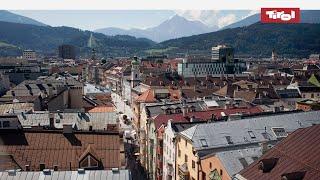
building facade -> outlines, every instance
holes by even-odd
[[[59,46],[59,57],[63,59],[75,59],[76,57],[75,47],[71,45],[63,45]]]
[[[24,50],[23,53],[23,59],[30,60],[36,60],[36,52],[32,50]]]
[[[184,77],[204,77],[209,75],[214,76],[214,75],[229,74],[240,74],[246,70],[246,63],[234,58],[233,48],[224,46],[216,46],[218,47],[213,47],[212,51],[212,55],[211,59],[203,57],[189,57],[185,58],[182,62],[178,63],[178,74]]]

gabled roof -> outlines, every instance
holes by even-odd
[[[188,129],[179,133],[187,139],[193,142],[193,148],[196,150],[208,149],[225,148],[242,145],[255,144],[265,141],[273,141],[278,139],[279,137],[274,134],[273,128],[278,127],[284,128],[285,132],[289,133],[299,128],[312,126],[314,124],[320,124],[320,111],[313,111],[309,112],[302,112],[282,114],[278,115],[262,116],[240,120],[219,122],[211,123],[199,124],[193,127],[192,131]],[[201,144],[200,139],[204,139],[207,141],[208,147],[204,148]],[[249,131],[253,132],[252,133],[250,136]],[[253,133],[254,138],[251,137]],[[267,136],[264,135],[265,132]]]
[[[25,170],[26,165],[29,165],[31,171],[40,171],[40,163],[44,163],[46,169],[52,169],[56,164],[59,170],[77,170],[79,167],[79,158],[88,152],[95,154],[95,157],[100,161],[101,165],[100,169],[105,169],[118,168],[122,167],[122,162],[120,150],[121,150],[121,141],[118,133],[99,132],[77,131],[73,132],[73,134],[63,134],[62,131],[51,131],[31,129],[26,129],[22,131],[12,131],[0,132],[0,136],[1,142],[0,147],[0,151],[12,155],[13,159],[18,163],[22,170]],[[8,170],[8,167],[1,163],[0,164],[0,171]],[[15,166],[9,168],[14,170]],[[89,143],[91,147],[88,149]]]
[[[155,99],[153,90],[149,89],[149,90],[144,91],[141,95],[137,97],[136,102],[151,103],[157,102],[157,99]]]
[[[282,179],[282,175],[287,175],[291,173],[296,176],[299,174],[304,176],[303,178],[304,180],[311,179],[320,179],[320,169],[319,171],[320,163],[320,125],[316,125],[306,128],[302,128],[295,131],[286,138],[279,143],[265,154],[258,160],[240,172],[241,176],[247,179]],[[270,172],[263,172],[259,168],[260,161],[272,158],[279,158],[276,164]]]

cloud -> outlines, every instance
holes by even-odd
[[[237,18],[236,20],[236,15],[234,14],[229,14],[223,17],[218,20],[218,27],[221,28],[228,25],[233,23],[236,22]]]
[[[196,20],[200,21],[209,26],[216,26],[220,28],[235,22],[243,19],[251,15],[258,13],[260,11],[253,10],[255,11],[247,10],[176,10],[175,13],[186,18],[187,19],[192,20]]]

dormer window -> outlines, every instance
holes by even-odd
[[[275,127],[273,128],[272,129],[272,130],[276,137],[279,138],[287,137],[288,135],[288,134],[285,130],[284,128],[280,127]]]
[[[87,156],[83,159],[82,160],[81,162],[80,160],[80,168],[91,169],[95,169],[99,167],[99,165],[98,160],[93,157],[94,156],[89,155]]]
[[[98,159],[93,150],[91,147],[91,145],[90,144],[80,157],[79,160],[79,168],[88,169],[98,169],[100,168],[100,164]]]

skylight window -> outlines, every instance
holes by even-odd
[[[256,137],[253,131],[248,131],[249,136],[253,139],[256,138]]]
[[[288,133],[286,132],[284,128],[278,127],[280,128],[272,128],[272,130],[276,136],[278,138],[287,137]]]
[[[206,139],[200,139],[200,144],[201,142],[202,147],[208,147],[208,145]]]

